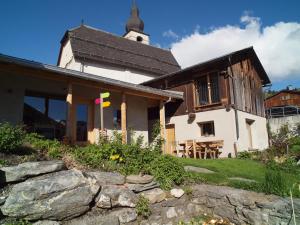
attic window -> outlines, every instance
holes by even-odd
[[[144,39],[140,36],[136,36],[138,37],[136,38],[137,42],[142,42],[143,40]]]

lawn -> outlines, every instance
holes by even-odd
[[[266,166],[262,163],[258,161],[241,159],[218,159],[214,160],[210,159],[204,160],[185,158],[180,158],[178,159],[185,167],[186,165],[205,168],[217,172],[212,174],[206,174],[190,172],[189,173],[192,180],[197,181],[204,182],[209,184],[213,184],[231,186],[244,189],[249,189],[257,191],[261,191],[261,185],[264,181],[265,177]],[[282,172],[286,179],[287,185],[291,185],[299,181],[300,177],[299,174],[294,174]],[[257,181],[256,183],[237,181],[227,179],[231,177],[237,177],[249,179]]]

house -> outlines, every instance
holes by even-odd
[[[266,114],[268,121],[269,128],[271,132],[276,133],[280,130],[281,126],[288,125],[290,130],[299,129],[300,119],[300,91],[295,90],[291,90],[285,89],[287,90],[282,90],[273,95],[266,98],[265,102]]]
[[[268,136],[267,132],[262,87],[270,83],[269,79],[253,48],[250,47],[184,69],[143,83],[145,85],[166,90],[180,91],[184,93],[184,101],[169,102],[166,106],[166,137],[169,137],[167,144],[168,151],[171,151],[174,140],[181,142],[185,140],[215,141],[220,140],[224,141],[223,151],[220,157],[227,157],[229,153],[232,157],[237,151],[241,151],[255,149],[264,149],[268,147]],[[152,119],[157,118],[157,113],[153,109]]]
[[[267,98],[266,97],[265,103],[266,113],[269,118],[279,117],[283,117],[287,116],[296,115],[300,114],[300,91],[294,90],[281,90],[275,94]]]
[[[66,31],[62,39],[57,66],[48,65],[4,55],[0,55],[1,96],[0,94],[0,104],[7,106],[0,109],[0,121],[8,121],[14,123],[24,122],[29,130],[39,132],[48,137],[53,137],[77,143],[98,143],[101,125],[100,116],[100,107],[94,104],[94,100],[103,92],[110,92],[111,107],[103,109],[104,127],[108,135],[112,135],[114,130],[122,132],[124,142],[141,135],[147,140],[151,141],[150,133],[156,120],[160,120],[161,134],[166,140],[163,152],[173,154],[179,143],[191,139],[203,141],[224,141],[221,157],[235,156],[237,152],[250,149],[265,149],[268,145],[268,141],[262,87],[270,81],[253,48],[244,49],[182,70],[171,52],[150,45],[150,36],[144,32],[144,23],[139,16],[139,9],[133,3],[130,17],[126,25],[126,32],[122,37],[84,25]]]

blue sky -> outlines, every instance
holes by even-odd
[[[96,0],[92,1],[74,0],[63,1],[55,0],[29,0],[25,1],[13,0],[2,0],[0,10],[0,24],[1,28],[0,43],[0,53],[6,54],[51,64],[56,64],[60,45],[60,40],[67,29],[80,25],[82,18],[85,24],[120,35],[124,35],[126,19],[128,19],[131,0]],[[259,29],[270,26],[270,27],[279,22],[289,23],[294,22],[297,26],[300,22],[300,1],[295,0],[285,1],[268,1],[248,0],[230,1],[212,0],[208,1],[190,0],[182,1],[160,0],[137,0],[141,16],[145,23],[145,32],[151,35],[151,43],[166,48],[176,48],[176,43],[196,32],[203,34],[209,33],[213,30],[222,27],[231,26],[242,27],[241,16],[247,14],[254,18],[258,17],[261,25]],[[273,83],[273,89],[285,88],[289,83],[300,88],[300,73],[291,66],[289,76],[278,76]],[[174,35],[168,35],[167,31],[172,31]],[[298,41],[292,43],[298,45]]]

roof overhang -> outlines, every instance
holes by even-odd
[[[227,54],[223,56],[206,61],[186,68],[180,70],[173,73],[167,74],[154,79],[149,81],[143,82],[142,85],[148,85],[150,86],[155,83],[158,82],[169,79],[170,78],[175,79],[182,76],[187,74],[194,73],[203,69],[212,67],[217,64],[223,64],[227,66],[231,66],[230,65],[229,57],[231,60],[232,64],[236,62],[238,58],[238,57],[245,56],[250,56],[253,61],[255,68],[256,68],[264,86],[270,84],[271,82],[260,61],[253,48],[254,47],[250,47],[244,49]]]
[[[137,84],[134,84],[100,76],[68,69],[62,68],[55,66],[41,63],[11,56],[0,54],[0,70],[6,70],[12,71],[14,67],[16,69],[21,68],[23,72],[25,68],[32,71],[41,72],[47,72],[45,73],[39,73],[39,77],[49,79],[53,78],[57,78],[63,81],[69,82],[76,81],[81,84],[83,80],[84,81],[93,86],[101,88],[102,87],[116,91],[124,92],[140,96],[157,99],[183,99],[183,92],[172,92],[149,87]],[[9,66],[14,66],[13,68]]]

